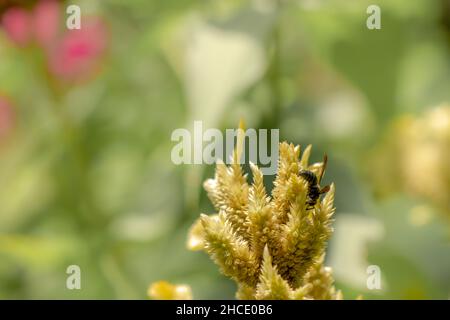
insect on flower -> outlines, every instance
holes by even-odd
[[[264,175],[257,165],[251,164],[253,180],[252,184],[248,183],[243,168],[238,163],[236,155],[229,166],[223,163],[218,162],[214,179],[208,179],[204,186],[216,210],[216,215],[201,215],[191,228],[188,239],[188,247],[192,250],[205,250],[220,268],[223,274],[233,279],[238,284],[237,299],[273,300],[342,299],[342,295],[334,286],[334,280],[330,269],[324,266],[325,246],[333,231],[331,224],[334,211],[334,184],[321,189],[319,185],[325,170],[327,159],[322,163],[308,165],[311,146],[306,147],[300,158],[300,147],[283,141],[279,146],[279,155],[277,173],[270,197],[264,184]],[[314,207],[314,214],[310,214],[309,207]],[[240,154],[237,147],[233,154]],[[321,193],[327,194],[320,200]]]
[[[326,168],[327,162],[327,156],[325,153],[323,163],[321,167],[319,176],[317,177],[315,173],[309,170],[300,170],[299,174],[308,184],[307,200],[306,201],[307,206],[307,210],[313,209],[315,206],[321,194],[327,193],[330,189],[330,186],[328,185],[320,189],[320,183],[324,174]]]

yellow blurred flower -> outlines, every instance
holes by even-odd
[[[153,299],[160,300],[192,300],[192,295],[191,288],[187,285],[175,285],[165,281],[159,281],[150,285],[147,292],[148,296]]]
[[[370,176],[375,185],[377,192],[381,195],[386,195],[398,191],[402,191],[412,195],[424,198],[450,214],[450,104],[439,106],[428,111],[421,117],[406,115],[396,120],[388,131],[386,136],[370,155],[369,160]]]

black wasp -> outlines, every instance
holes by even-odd
[[[315,173],[309,170],[300,170],[299,174],[308,184],[307,200],[306,201],[307,206],[307,210],[313,209],[315,206],[321,194],[327,193],[330,189],[329,185],[320,188],[320,183],[324,174],[326,168],[327,162],[327,155],[324,155],[324,159],[323,164],[320,171],[319,177],[317,177]]]

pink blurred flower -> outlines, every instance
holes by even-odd
[[[65,80],[72,81],[82,80],[95,72],[105,51],[107,43],[107,33],[105,25],[99,19],[82,20],[82,28],[78,30],[70,30],[63,35],[61,39],[52,50],[49,55],[49,67],[51,72],[55,75]]]
[[[61,80],[72,82],[86,79],[93,74],[98,69],[100,60],[104,53],[107,45],[107,32],[106,27],[100,19],[84,19],[81,23],[81,29],[77,30],[67,30],[60,33],[60,25],[62,25],[61,6],[57,0],[40,0],[35,6],[31,12],[25,10],[17,7],[7,10],[2,19],[2,23],[9,38],[15,43],[21,46],[25,46],[34,40],[43,50],[46,55],[49,72]]]
[[[26,46],[32,37],[30,13],[23,9],[14,7],[7,10],[3,15],[1,20],[7,35],[11,41],[20,46]]]
[[[1,96],[0,97],[0,139],[4,137],[13,129],[14,125],[14,115],[13,111],[12,106],[7,99]]]
[[[55,0],[41,0],[36,6],[33,11],[33,22],[35,41],[36,39],[37,43],[44,47],[49,47],[56,38],[58,34],[59,27],[60,21],[60,4]]]

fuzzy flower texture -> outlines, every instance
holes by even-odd
[[[280,144],[278,171],[271,196],[267,194],[263,181],[263,174],[256,165],[251,164],[253,180],[251,185],[247,183],[247,178],[237,160],[236,151],[230,166],[218,162],[214,179],[207,180],[204,185],[209,197],[218,213],[211,215],[201,215],[191,228],[187,245],[190,250],[205,250],[220,268],[223,274],[233,279],[238,284],[237,299],[274,299],[278,300],[329,299],[342,299],[342,293],[335,289],[331,269],[324,266],[324,259],[326,244],[333,231],[331,224],[334,211],[334,185],[330,185],[330,190],[314,204],[308,203],[308,193],[311,184],[300,175],[301,170],[309,170],[318,177],[324,168],[324,163],[308,164],[312,146],[307,146],[300,159],[300,147],[284,142]]]

